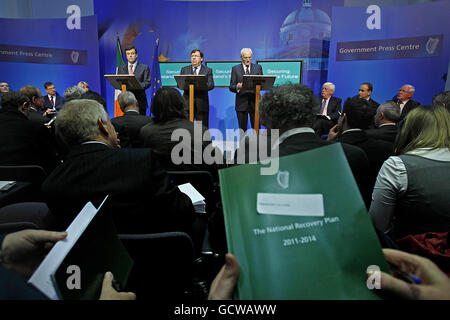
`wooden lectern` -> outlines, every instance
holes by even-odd
[[[194,89],[199,90],[208,90],[207,84],[207,80],[206,75],[202,74],[203,75],[173,75],[177,83],[177,87],[182,90],[189,91],[189,119],[192,123],[194,120]]]
[[[111,84],[115,89],[123,91],[132,90],[142,90],[143,88],[140,84],[135,75],[123,74],[117,74],[119,75],[113,74],[115,75],[104,75],[104,76]],[[120,111],[120,112],[115,111],[115,116],[119,116],[124,114]]]
[[[274,83],[277,76],[255,75],[243,75],[243,81],[242,90],[255,91],[255,122],[254,127],[257,136],[259,133],[259,111],[258,107],[260,99],[260,94],[261,90],[268,90],[272,89]]]

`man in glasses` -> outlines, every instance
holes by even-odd
[[[248,125],[248,119],[249,115],[252,128],[254,129],[255,115],[255,90],[242,90],[243,80],[243,75],[263,75],[262,67],[260,65],[251,63],[252,59],[252,50],[249,48],[243,48],[241,51],[241,57],[242,63],[233,67],[232,69],[229,90],[236,93],[235,108],[238,120],[239,128],[246,132]]]

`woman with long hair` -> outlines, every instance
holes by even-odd
[[[385,161],[378,174],[372,197],[372,201],[369,212],[376,229],[381,232],[388,233],[393,239],[399,239],[408,235],[414,235],[429,232],[444,232],[450,230],[450,113],[441,106],[420,106],[409,113],[405,123],[397,139],[395,147],[395,156],[392,156]]]

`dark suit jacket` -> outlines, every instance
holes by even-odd
[[[137,112],[131,111],[126,111],[123,116],[113,118],[111,121],[116,130],[119,134],[120,144],[122,148],[137,147],[141,147],[140,134],[140,129],[145,125],[151,122],[151,118],[147,116],[141,115]]]
[[[193,170],[205,170],[211,172],[216,178],[218,175],[218,169],[223,166],[213,164],[205,164],[202,156],[205,149],[211,144],[210,140],[203,141],[202,137],[200,137],[201,143],[195,144],[196,133],[194,130],[194,124],[186,119],[173,119],[163,123],[156,123],[152,122],[142,127],[140,136],[143,146],[154,150],[166,170],[188,171]],[[185,151],[189,152],[189,158],[191,163],[174,164],[171,157],[171,153],[175,146],[180,146],[183,148],[180,152],[183,156]],[[189,142],[183,139],[172,141],[171,137],[174,130],[183,129],[190,133],[191,139]],[[217,152],[218,156],[224,157],[219,149],[214,148],[214,156]],[[201,163],[193,163],[196,158],[196,154],[198,158],[202,159]],[[203,126],[203,132],[208,129]]]
[[[339,142],[350,144],[361,148],[366,154],[369,161],[370,166],[369,175],[369,188],[373,189],[374,184],[379,171],[382,165],[387,158],[393,154],[393,144],[386,141],[373,139],[368,137],[366,132],[357,130],[359,131],[352,131],[344,133],[338,138]]]
[[[30,108],[29,111],[28,118],[29,120],[43,124],[47,123],[51,120],[50,119],[44,116],[38,111]]]
[[[58,94],[56,92],[55,97],[55,108],[58,112],[61,109],[65,102],[65,99]],[[43,96],[43,102],[44,106],[43,108],[44,112],[46,109],[53,109],[53,107],[47,94],[46,96]]]
[[[146,98],[145,90],[149,88],[151,84],[151,78],[150,69],[147,65],[137,62],[136,69],[135,67],[134,74],[140,84],[143,88],[143,90],[129,90],[134,93],[141,109],[145,107],[146,110],[148,107],[147,96]],[[123,64],[125,65],[119,66],[118,70],[118,74],[129,74],[128,67],[128,63]]]
[[[208,91],[214,89],[214,83],[212,69],[205,66],[201,65],[199,72],[199,75],[206,74],[207,82],[207,90],[194,90],[194,98],[195,96],[194,103],[197,111],[204,112],[209,112],[209,98]],[[183,67],[180,72],[181,75],[186,75],[193,74],[193,69],[192,65],[188,65],[190,66]],[[183,95],[187,102],[189,108],[189,90],[185,90]]]
[[[327,114],[331,119],[331,121],[335,124],[336,124],[338,119],[339,119],[341,110],[342,108],[342,99],[340,98],[335,97],[331,96],[327,107]],[[322,103],[323,97],[319,96],[320,106]]]
[[[393,125],[384,125],[379,127],[375,129],[369,129],[365,131],[368,137],[371,138],[382,140],[389,142],[393,144],[394,144],[398,131],[397,127],[394,123]]]
[[[73,147],[68,156],[66,161],[56,168],[53,172],[43,183],[42,189],[47,199],[47,203],[54,217],[54,228],[65,229],[89,200],[97,207],[105,196],[110,195],[106,204],[106,211],[113,216],[118,233],[149,233],[169,231],[179,231],[190,232],[194,209],[189,198],[170,182],[166,172],[162,168],[154,156],[152,150],[140,148],[117,149],[98,143],[80,145]]]
[[[53,139],[50,134],[50,131],[43,125],[30,120],[24,115],[18,111],[11,111],[4,109],[0,109],[0,165],[38,165],[44,168],[47,173],[51,172],[57,164],[56,159],[56,153]]]
[[[229,90],[236,93],[235,104],[235,111],[245,111],[249,112],[254,111],[255,107],[255,91],[243,90],[237,91],[237,84],[243,82],[243,77],[245,73],[242,63],[233,67],[232,67],[230,83]],[[262,67],[260,65],[252,63],[250,67],[250,75],[263,75]]]
[[[398,122],[402,121],[407,115],[410,111],[416,108],[421,105],[420,103],[411,99],[405,104],[405,105],[401,113],[400,118]],[[395,96],[393,100],[393,101],[397,103],[398,103],[398,100]]]

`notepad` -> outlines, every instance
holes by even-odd
[[[179,190],[185,194],[190,198],[195,210],[195,212],[202,213],[206,213],[205,209],[206,207],[205,199],[190,183],[186,183],[178,186]]]

